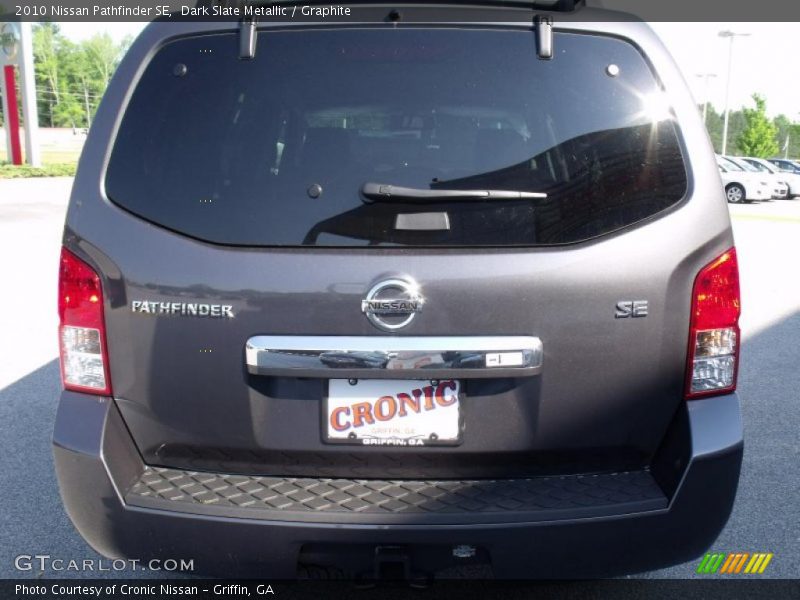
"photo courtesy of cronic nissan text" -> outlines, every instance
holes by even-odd
[[[484,600],[561,599],[800,600],[800,4],[783,0],[481,0],[300,2],[288,0],[0,0],[0,600],[226,599]]]

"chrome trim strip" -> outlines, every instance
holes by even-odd
[[[253,336],[246,343],[246,360],[248,372],[254,375],[323,378],[358,378],[413,379],[526,377],[541,374],[543,359],[543,345],[539,338],[531,336],[401,337],[366,336]]]

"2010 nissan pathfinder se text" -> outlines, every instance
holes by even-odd
[[[643,571],[690,560],[709,548],[728,519],[737,488],[743,445],[736,377],[740,349],[738,269],[727,206],[713,152],[696,107],[673,61],[647,25],[614,13],[542,0],[444,5],[354,4],[358,21],[154,22],[135,41],[110,85],[83,151],[66,221],[59,284],[62,392],[53,439],[57,474],[66,510],[83,538],[105,557],[191,557],[199,569],[293,577],[313,568],[356,577],[387,572],[422,578],[458,565],[485,565],[497,577],[589,577]]]

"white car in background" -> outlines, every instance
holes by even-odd
[[[717,162],[726,194],[727,202],[732,203],[739,203],[747,201],[753,201],[770,200],[772,195],[770,185],[761,174],[748,171],[736,163],[722,156],[717,155]]]
[[[761,168],[762,171],[771,173],[788,185],[788,192],[787,197],[790,198],[800,196],[800,174],[784,170],[767,160],[761,158],[751,157],[742,157],[742,160],[746,161],[757,168]]]
[[[797,161],[787,159],[777,158],[772,158],[767,161],[776,166],[779,170],[783,171],[787,171],[791,173],[796,173],[800,174],[800,163]]]
[[[752,164],[742,157],[737,157],[725,156],[725,158],[735,163],[743,168],[747,171],[753,173],[759,173],[764,176],[771,187],[771,197],[774,199],[787,199],[789,188],[782,173],[772,172],[762,165],[758,164]]]

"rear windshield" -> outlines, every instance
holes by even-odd
[[[431,28],[344,29],[261,32],[254,61],[238,60],[238,35],[230,33],[183,38],[163,46],[149,63],[126,109],[107,170],[106,191],[113,202],[153,223],[213,243],[261,246],[543,246],[584,241],[641,221],[679,202],[687,189],[686,173],[670,108],[642,55],[629,43],[605,36],[556,33],[554,60],[538,60],[534,33],[529,30]],[[365,183],[385,194],[367,197]],[[487,196],[485,192],[533,192]]]

